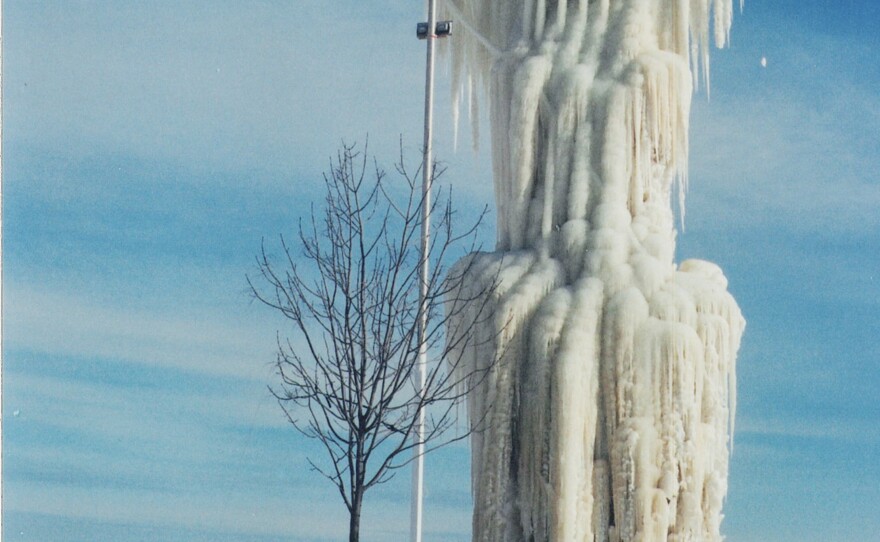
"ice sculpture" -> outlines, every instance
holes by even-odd
[[[724,46],[732,18],[731,0],[448,0],[444,8],[459,27],[450,51],[456,100],[467,95],[475,118],[477,89],[483,88],[490,111],[493,170],[498,220],[497,251],[467,256],[473,265],[468,286],[478,289],[495,278],[492,322],[474,318],[478,339],[464,348],[466,375],[491,366],[489,374],[469,396],[469,417],[481,430],[472,437],[473,539],[480,542],[681,541],[719,541],[735,406],[735,358],[745,323],[718,266],[704,261],[674,262],[675,228],[671,197],[676,187],[682,201],[686,186],[690,98],[698,72],[708,87],[710,27],[716,46]]]

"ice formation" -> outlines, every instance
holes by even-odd
[[[498,280],[492,297],[493,321],[474,318],[475,340],[462,351],[469,364],[457,370],[492,369],[469,396],[469,417],[479,430],[472,438],[473,539],[480,542],[681,541],[719,541],[735,406],[735,358],[745,323],[718,266],[701,260],[674,263],[675,235],[672,194],[685,194],[690,99],[697,80],[708,86],[710,40],[725,45],[733,11],[731,0],[446,0],[446,14],[460,26],[450,52],[455,98],[468,97],[473,119],[481,88],[489,107],[498,226],[497,251],[468,255],[472,275],[463,287],[481,290],[488,281]]]

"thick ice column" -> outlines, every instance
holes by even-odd
[[[674,262],[675,232],[671,200],[677,180],[679,197],[685,194],[690,100],[695,80],[708,76],[708,40],[724,46],[733,12],[728,0],[446,0],[447,14],[461,24],[451,54],[455,95],[476,98],[481,87],[489,104],[498,224],[497,252],[469,255],[477,261],[467,287],[478,287],[498,278],[500,285],[492,294],[493,318],[473,322],[482,340],[463,348],[472,368],[492,367],[491,373],[469,397],[469,413],[478,430],[473,439],[474,540],[484,542],[720,540],[721,507],[726,492],[728,459],[735,399],[735,358],[745,323],[718,267],[703,261]]]

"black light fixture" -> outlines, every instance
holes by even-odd
[[[446,21],[439,21],[435,23],[435,28],[434,37],[445,37],[452,34],[452,23],[451,19]],[[427,39],[428,35],[429,23],[425,22],[417,23],[417,37],[420,39]]]

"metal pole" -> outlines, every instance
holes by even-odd
[[[436,14],[435,0],[427,0],[428,10],[428,21],[425,104],[424,141],[424,157],[422,167],[423,178],[422,187],[422,217],[421,240],[419,318],[419,338],[418,380],[420,396],[425,394],[427,363],[427,346],[426,342],[427,320],[427,304],[429,273],[430,194],[433,177],[432,150],[432,132],[434,61]],[[424,409],[419,409],[417,427],[414,437],[416,445],[414,449],[415,458],[413,470],[412,488],[411,537],[412,542],[422,542],[424,471],[424,450],[425,416]]]

